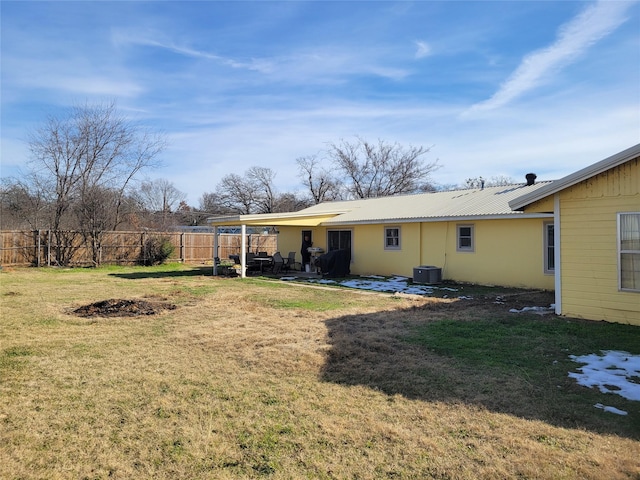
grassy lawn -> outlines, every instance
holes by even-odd
[[[316,479],[433,478],[640,479],[640,403],[579,386],[567,374],[580,366],[568,357],[613,349],[640,354],[640,328],[525,313],[509,314],[508,309],[549,304],[549,293],[477,288],[472,300],[367,294],[344,288],[316,287],[258,278],[213,278],[209,268],[170,265],[150,268],[52,269],[6,269],[0,271],[0,479],[223,479],[227,478]],[[134,299],[162,307],[153,315],[102,317],[73,313],[80,307],[106,299]],[[597,402],[629,412],[625,417],[593,408]]]

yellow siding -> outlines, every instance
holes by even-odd
[[[300,251],[302,239],[301,232],[309,230],[312,232],[312,238],[314,247],[319,247],[326,250],[326,235],[324,227],[291,227],[281,226],[277,228],[279,232],[278,239],[278,249],[285,258],[291,250],[296,252],[296,259],[299,263],[302,259]]]
[[[420,223],[410,224],[360,225],[354,227],[352,237],[354,248],[352,263],[352,273],[360,275],[376,274],[381,275],[403,275],[409,277],[413,277],[413,268],[420,265]],[[401,250],[385,250],[384,246],[385,238],[385,227],[400,227]]]
[[[553,196],[549,196],[535,202],[531,204],[526,207],[526,213],[552,213],[554,210],[554,203]]]
[[[554,276],[544,274],[543,219],[510,219],[506,220],[483,220],[471,222],[458,222],[465,225],[474,225],[475,252],[456,252],[457,232],[457,222],[423,224],[423,247],[425,264],[432,264],[443,268],[443,279],[489,285],[496,285],[554,290]]]
[[[640,168],[636,159],[623,165],[591,178],[560,192],[561,272],[562,314],[573,317],[595,320],[603,320],[640,325],[640,293],[618,291],[617,212],[640,211]]]
[[[352,231],[353,252],[351,273],[355,275],[394,275],[413,276],[413,268],[423,265],[432,265],[443,269],[443,278],[447,280],[482,284],[545,289],[550,290],[554,289],[554,276],[544,274],[543,229],[544,219],[507,219],[503,220],[482,220],[462,223],[475,225],[475,253],[461,253],[456,251],[457,222],[445,222],[373,225],[359,225],[339,228]],[[279,227],[278,248],[285,257],[288,251],[296,251],[299,260],[301,228]],[[384,227],[401,227],[401,250],[385,250],[384,245]],[[312,229],[314,245],[326,249],[326,227]]]

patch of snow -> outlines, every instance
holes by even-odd
[[[528,312],[541,314],[552,313],[556,310],[554,305],[550,305],[549,307],[542,307],[538,306],[528,307],[524,307],[521,309],[510,309],[509,312],[512,313],[521,313]]]
[[[596,408],[602,409],[606,412],[615,413],[613,414],[622,415],[626,415],[629,413],[628,412],[618,409],[615,407],[610,406],[606,406],[600,403],[598,403],[593,406]]]
[[[592,354],[582,356],[568,355],[572,360],[578,363],[586,364],[578,369],[579,372],[569,372],[569,377],[577,380],[577,384],[591,388],[596,387],[603,393],[613,393],[633,401],[640,401],[640,355],[633,355],[627,352],[610,350],[612,351],[601,351],[602,355]]]
[[[388,293],[400,293],[416,295],[432,295],[435,290],[453,291],[455,292],[459,290],[449,287],[440,287],[432,285],[422,285],[410,283],[410,278],[398,275],[390,277],[385,277],[374,275],[368,276],[363,276],[358,279],[351,279],[342,281],[338,280],[309,280],[315,283],[326,283],[339,284],[346,287]]]

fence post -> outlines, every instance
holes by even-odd
[[[51,265],[51,229],[48,230],[47,239],[47,266],[50,267]]]
[[[147,266],[147,261],[146,254],[147,254],[145,246],[146,242],[146,231],[143,231],[141,237],[141,249],[142,253],[143,265]]]

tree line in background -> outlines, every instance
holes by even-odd
[[[186,204],[186,195],[165,179],[148,180],[139,178],[149,170],[159,166],[158,157],[167,145],[164,136],[132,122],[120,114],[113,103],[75,106],[62,115],[49,117],[29,138],[30,157],[25,172],[18,178],[3,179],[0,192],[0,229],[49,229],[56,233],[56,262],[64,266],[72,253],[69,246],[78,240],[67,236],[81,234],[98,259],[103,232],[121,229],[165,230],[178,225],[202,226],[210,215],[271,213],[297,211],[320,202],[434,191],[438,189],[432,181],[431,174],[440,167],[438,161],[424,162],[430,148],[399,145],[383,141],[371,142],[359,137],[330,144],[323,152],[296,159],[298,175],[306,192],[278,192],[275,186],[276,172],[267,167],[253,166],[242,175],[230,174],[222,177],[213,191],[204,193],[197,208]],[[509,178],[494,178],[485,185],[512,183]],[[477,186],[482,177],[465,181],[467,187]]]

